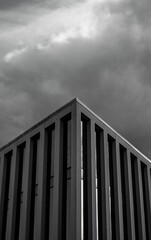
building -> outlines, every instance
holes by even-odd
[[[149,159],[142,154],[76,98],[66,105],[58,110],[0,149],[0,240],[7,240],[98,240],[151,240],[151,163]]]

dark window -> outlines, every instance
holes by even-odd
[[[122,198],[122,202],[123,218],[124,236],[124,240],[131,239],[130,232],[131,232],[129,228],[131,227],[130,224],[130,215],[129,199],[128,182],[128,173],[127,158],[127,154],[126,149],[122,146],[120,144],[120,160],[121,178],[121,184]]]
[[[70,206],[71,202],[70,200],[71,196],[70,192],[71,194],[71,114],[69,114],[61,120],[61,137],[60,139],[61,143],[60,148],[61,146],[60,156],[61,176],[62,174],[61,187],[61,192],[62,198],[61,196],[62,201],[61,203],[61,207],[62,217],[61,215],[62,221],[61,226],[62,230],[62,234],[61,236],[62,240],[69,240],[70,234],[69,230],[70,228]]]
[[[30,168],[31,174],[31,192],[30,209],[30,216],[29,223],[30,221],[29,230],[29,240],[30,240],[34,239],[35,229],[36,216],[34,215],[37,213],[38,209],[36,211],[37,206],[37,202],[38,188],[38,166],[37,162],[38,158],[38,152],[39,146],[38,148],[39,143],[39,139],[40,135],[38,134],[32,138],[31,141],[31,149],[30,153],[31,169]]]
[[[1,232],[0,233],[1,237],[0,238],[1,239],[5,240],[7,220],[7,216],[9,203],[9,194],[10,178],[11,165],[12,151],[8,153],[7,153],[4,158],[4,166],[3,181],[2,185],[3,189],[3,196],[1,204],[2,212],[2,220],[1,218],[2,223],[0,227]]]
[[[17,155],[16,172],[16,182],[17,186],[16,207],[16,218],[14,219],[15,223],[15,236],[13,236],[13,238],[14,240],[18,240],[19,238],[20,219],[21,208],[23,193],[22,189],[23,179],[23,168],[24,154],[25,144],[23,144],[17,148]]]
[[[45,211],[45,220],[44,229],[45,227],[44,234],[44,239],[46,240],[50,239],[52,227],[52,211],[53,207],[52,205],[53,201],[53,197],[54,179],[54,150],[55,132],[55,127],[56,126],[52,125],[50,127],[46,129],[46,137],[45,141],[46,153],[46,188],[45,195],[46,193]]]
[[[109,165],[109,195],[110,211],[111,221],[110,223],[111,227],[110,232],[111,230],[111,239],[117,239],[116,234],[116,220],[117,222],[116,215],[115,204],[116,199],[115,190],[115,175],[116,161],[115,144],[115,140],[109,136],[108,137],[108,141]]]
[[[102,240],[103,238],[103,222],[105,218],[105,216],[103,216],[103,207],[102,200],[105,201],[105,196],[103,196],[105,193],[105,191],[103,195],[103,185],[102,187],[103,180],[102,171],[104,168],[104,152],[103,135],[103,131],[98,127],[96,127],[95,135],[96,139],[96,148],[95,152],[96,168],[96,215],[97,233],[97,238],[98,240]]]
[[[132,179],[132,184],[133,194],[134,210],[135,227],[135,231],[136,239],[141,240],[142,240],[142,231],[141,220],[140,207],[140,203],[139,188],[138,171],[138,166],[137,157],[132,154],[131,155],[131,163]]]
[[[150,239],[151,237],[151,232],[150,228],[151,218],[150,206],[149,197],[149,193],[148,178],[147,165],[146,165],[142,162],[141,161],[141,166],[142,182],[143,191],[144,207],[145,222],[146,234],[146,239]]]
[[[83,240],[87,240],[88,238],[88,210],[89,212],[88,205],[88,146],[89,144],[88,139],[89,121],[86,117],[82,115],[81,126],[81,239]]]

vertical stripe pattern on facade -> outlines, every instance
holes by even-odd
[[[74,99],[69,103],[64,106],[0,149],[0,239],[5,240],[97,240],[151,240],[151,161],[141,153],[78,100]]]

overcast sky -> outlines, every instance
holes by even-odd
[[[145,0],[44,0],[0,0],[0,146],[5,144],[59,107],[60,107],[76,96],[141,151],[151,158],[151,0]]]

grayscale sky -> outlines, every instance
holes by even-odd
[[[64,104],[76,96],[94,111],[142,152],[151,158],[151,0],[48,0],[0,0],[0,145],[3,145]]]

